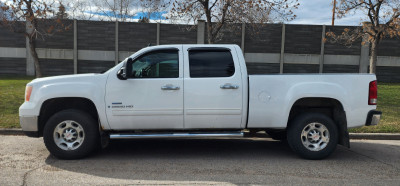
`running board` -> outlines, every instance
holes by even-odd
[[[245,133],[241,132],[229,132],[225,133],[145,133],[121,134],[110,134],[110,139],[135,139],[154,138],[182,138],[201,137],[243,137]]]

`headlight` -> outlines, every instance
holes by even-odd
[[[25,101],[29,101],[31,96],[32,90],[33,87],[31,86],[26,86],[25,95]]]

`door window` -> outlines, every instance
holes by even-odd
[[[130,64],[127,65],[128,73],[128,77],[133,78],[179,78],[179,58],[177,50],[166,50],[164,51],[156,51],[145,54],[136,59]]]
[[[194,49],[189,51],[189,60],[190,76],[191,78],[212,77],[230,77],[235,73],[235,69],[233,59],[231,53],[228,49],[226,50],[198,50]]]

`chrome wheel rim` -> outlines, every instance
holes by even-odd
[[[322,124],[317,122],[313,122],[306,125],[303,129],[301,135],[301,139],[302,143],[308,150],[313,151],[319,151],[323,149],[328,145],[329,141],[329,132],[327,128]]]
[[[69,151],[71,150],[75,150],[81,146],[84,140],[85,136],[85,135],[84,131],[82,127],[78,122],[70,120],[66,120],[58,124],[54,130],[53,134],[53,138],[56,145],[63,150]]]

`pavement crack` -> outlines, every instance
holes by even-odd
[[[29,174],[41,168],[42,168],[47,165],[51,165],[57,161],[55,158],[54,160],[48,163],[46,163],[35,168],[33,168],[25,172],[23,176],[23,181],[22,186],[27,186],[27,178]],[[41,156],[36,157],[38,158]]]
[[[27,184],[26,180],[29,173],[30,173],[42,167],[43,165],[42,166],[29,170],[26,172],[25,173],[23,177],[23,181],[22,186],[26,186]]]

